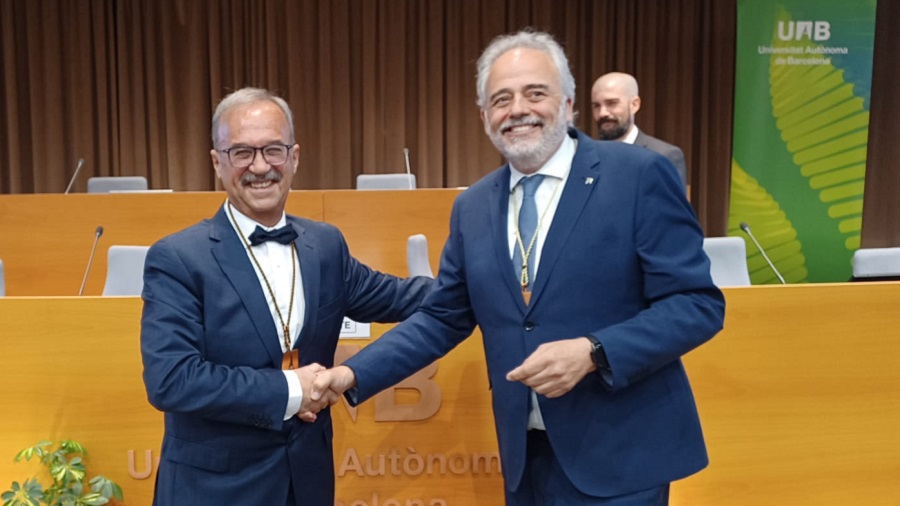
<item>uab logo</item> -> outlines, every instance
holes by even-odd
[[[816,41],[826,41],[830,39],[830,23],[826,21],[779,21],[777,30],[778,38],[782,41],[790,41],[794,40],[798,41],[804,38]]]

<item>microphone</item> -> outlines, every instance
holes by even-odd
[[[84,159],[80,158],[78,161],[77,166],[64,193],[64,194],[68,194],[81,169],[84,164]]]
[[[775,274],[780,281],[781,284],[786,284],[786,281],[770,259],[761,245],[752,233],[749,225],[745,222],[741,222],[739,226],[750,238],[764,258],[770,268]]]
[[[408,177],[409,190],[415,189],[413,188],[412,179],[410,166],[409,155],[409,149],[405,147],[404,149],[405,163],[406,173]]]
[[[87,264],[83,279],[78,295],[81,296],[83,293],[90,269],[91,268],[94,256],[98,243],[99,239],[103,233],[103,227],[98,225],[95,231],[95,236],[92,248],[91,248],[89,260]]]

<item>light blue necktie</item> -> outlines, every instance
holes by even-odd
[[[536,231],[538,219],[537,207],[535,201],[535,194],[545,175],[534,175],[520,179],[518,183],[523,189],[522,200],[518,216],[518,227],[524,249],[528,253],[528,284],[525,289],[529,290],[533,287],[536,245],[529,252],[528,248]],[[521,282],[523,263],[522,247],[516,241],[513,258],[514,268],[517,278]]]

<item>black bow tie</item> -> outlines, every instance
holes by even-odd
[[[280,228],[269,231],[264,230],[261,226],[257,226],[253,233],[249,236],[249,240],[252,246],[260,245],[268,241],[274,241],[285,245],[289,244],[296,239],[298,235],[291,225],[286,225]]]

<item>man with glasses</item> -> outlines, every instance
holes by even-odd
[[[226,96],[213,115],[211,160],[228,198],[214,217],[163,239],[150,247],[145,264],[141,342],[145,383],[150,403],[165,414],[165,430],[153,504],[334,505],[334,480],[330,410],[318,411],[335,399],[311,400],[311,385],[316,373],[332,365],[343,316],[359,321],[396,322],[411,314],[431,287],[430,278],[401,279],[373,271],[352,257],[339,230],[326,224],[284,214],[284,208],[299,161],[291,110],[285,101],[263,89],[245,88]]]

